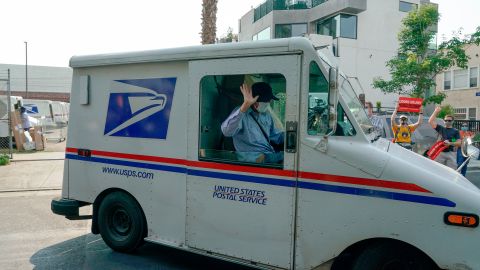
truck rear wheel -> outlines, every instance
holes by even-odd
[[[412,247],[410,247],[405,244],[399,244],[386,242],[384,243],[380,243],[369,247],[360,253],[356,260],[353,263],[352,270],[363,270],[367,269],[378,270],[431,270],[438,269],[432,260],[426,256],[426,255]]]
[[[146,224],[143,212],[139,204],[129,195],[123,192],[113,192],[105,197],[100,205],[98,213],[98,223],[101,236],[107,245],[115,251],[124,252],[132,252],[143,243],[143,240],[146,235]]]

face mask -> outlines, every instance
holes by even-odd
[[[258,106],[256,109],[258,112],[263,113],[267,111],[268,109],[269,103],[265,102],[260,102],[259,101]]]
[[[454,123],[450,121],[450,122],[445,121],[445,126],[448,127],[452,127],[453,124]]]
[[[464,131],[468,131],[468,127],[462,127],[461,130]]]

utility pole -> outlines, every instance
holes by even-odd
[[[25,45],[25,68],[26,84],[26,93],[25,98],[28,98],[28,45],[27,41],[24,41]]]

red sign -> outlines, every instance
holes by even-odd
[[[447,148],[449,147],[442,141],[438,141],[438,142],[431,146],[430,150],[427,153],[427,155],[430,159],[435,160],[441,152]]]
[[[399,106],[398,111],[403,112],[416,112],[416,113],[420,112],[420,110],[422,106],[423,99],[419,98],[412,98],[404,97],[400,97],[399,100]]]

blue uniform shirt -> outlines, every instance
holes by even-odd
[[[278,144],[284,143],[284,133],[276,128],[272,117],[268,112],[264,113],[255,112],[251,109],[248,109],[247,112],[241,112],[240,108],[236,108],[222,124],[221,129],[223,133],[226,137],[232,137],[234,145],[240,160],[244,161],[253,162],[263,153],[266,157],[265,162],[270,162],[274,163],[283,160],[283,153],[275,153],[273,148],[265,137],[260,128],[253,118],[256,117],[258,122],[262,127],[271,142]]]

